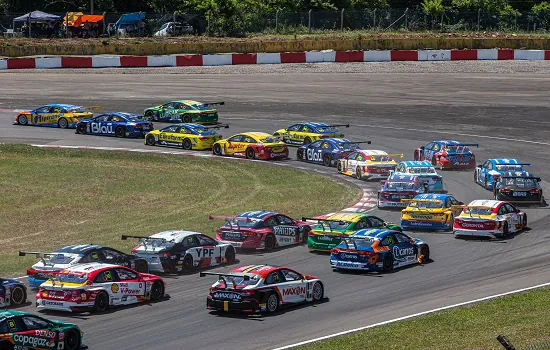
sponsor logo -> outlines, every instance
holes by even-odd
[[[275,226],[274,228],[274,232],[276,235],[289,236],[294,236],[296,233],[295,228],[290,226]]]
[[[112,293],[117,293],[119,290],[119,286],[115,283],[114,282],[111,286],[111,289]]]
[[[227,239],[236,239],[240,240],[242,238],[241,233],[237,232],[225,232],[224,234],[224,238]]]
[[[359,257],[355,254],[340,253],[340,258],[345,259],[354,259],[354,260],[358,258]]]
[[[332,241],[333,239],[332,237],[325,235],[321,236],[319,235],[315,237],[318,239],[316,240],[321,241]]]
[[[306,289],[305,287],[297,286],[298,287],[283,289],[284,290],[282,292],[283,296],[294,295],[302,295],[306,293]]]
[[[113,133],[113,126],[111,125],[101,125],[98,123],[91,123],[91,132],[94,133],[102,133],[104,134]]]
[[[216,299],[225,299],[230,300],[237,301],[241,300],[241,295],[235,293],[225,292],[215,292],[212,296]]]
[[[50,115],[46,116],[38,115],[34,117],[34,124],[44,123],[53,122],[57,120],[59,116],[60,115]]]
[[[14,341],[20,345],[25,346],[29,346],[29,345],[34,348],[40,347],[44,348],[45,347],[52,347],[56,344],[53,341],[50,345],[50,343],[48,343],[48,339],[43,338],[39,338],[31,336],[15,334],[13,337]]]
[[[56,333],[48,330],[36,330],[35,333],[35,335],[41,337],[54,338],[56,337]]]
[[[409,222],[409,225],[414,226],[420,226],[427,227],[432,226],[432,223],[428,222],[417,222],[411,221],[413,222]]]
[[[336,266],[343,267],[351,267],[349,268],[356,267],[360,267],[360,265],[356,263],[349,262],[345,262],[337,261],[336,264]]]
[[[322,161],[322,155],[321,151],[316,151],[313,149],[307,149],[306,156],[307,159],[313,161]]]
[[[395,246],[392,251],[394,257],[397,259],[410,256],[414,254],[414,248],[412,247],[406,248],[402,248]]]
[[[43,300],[42,303],[43,305],[58,306],[63,306],[63,302],[59,302],[53,301]]]
[[[483,229],[484,227],[485,226],[481,223],[474,223],[462,222],[461,226],[467,228],[474,228]]]
[[[227,147],[229,149],[227,150],[236,149],[240,149],[246,147],[247,144],[239,143],[229,143]]]
[[[197,248],[196,250],[199,258],[207,258],[207,257],[211,258],[214,254],[214,249],[212,248]]]
[[[160,133],[159,139],[163,141],[168,141],[181,142],[182,138],[181,136],[168,135],[165,133]]]
[[[513,195],[514,196],[519,196],[517,197],[527,196],[527,192],[515,192],[514,190]]]

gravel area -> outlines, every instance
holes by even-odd
[[[453,61],[433,62],[366,62],[344,63],[327,63],[256,65],[219,66],[197,67],[165,67],[143,68],[105,68],[83,69],[38,69],[8,70],[0,71],[0,74],[26,74],[48,73],[65,74],[285,74],[308,73],[381,73],[385,74],[400,73],[452,73],[489,73],[508,74],[519,73],[550,74],[550,61]]]

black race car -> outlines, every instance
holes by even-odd
[[[501,176],[497,178],[494,184],[493,189],[495,199],[510,202],[530,204],[543,204],[544,202],[543,191],[539,183],[542,178],[534,176],[531,172],[521,171],[514,172],[512,171],[508,171],[501,174]]]
[[[51,253],[20,251],[18,256],[24,256],[28,254],[37,256],[41,260],[27,270],[28,282],[30,287],[36,288],[46,281],[53,272],[59,271],[73,266],[79,264],[98,262],[126,266],[140,272],[147,273],[149,270],[147,260],[133,255],[124,253],[112,248],[93,244],[68,245]]]
[[[25,284],[17,280],[2,278],[0,278],[0,308],[5,308],[11,306],[21,306],[26,302],[27,298],[27,290]]]

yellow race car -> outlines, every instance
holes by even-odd
[[[273,135],[277,137],[281,137],[284,142],[288,144],[299,145],[306,145],[323,138],[343,138],[344,134],[339,131],[336,127],[349,127],[349,124],[333,125],[329,125],[325,123],[311,122],[306,122],[304,123],[300,123],[294,124],[285,129],[277,130]]]
[[[463,203],[458,201],[451,194],[440,194],[428,193],[426,194],[420,194],[411,199],[402,199],[408,203],[407,207],[401,211],[401,219],[400,226],[404,229],[420,229],[443,230],[453,230],[454,218],[461,214]]]
[[[228,125],[205,126],[193,123],[182,123],[171,125],[159,130],[154,130],[146,134],[145,139],[145,144],[151,146],[172,146],[181,147],[187,150],[210,150],[215,142],[222,139],[222,136],[214,129],[218,129],[222,127],[228,128]]]
[[[91,109],[99,109],[99,106],[86,107],[64,104],[50,104],[33,109],[19,112],[15,117],[13,123],[15,125],[26,125],[43,126],[65,128],[76,128],[77,123],[82,120],[93,117],[93,113],[88,111]]]
[[[220,140],[214,143],[212,150],[215,155],[224,155],[245,157],[248,159],[258,159],[263,160],[288,158],[288,146],[283,142],[276,140],[272,135],[261,132],[247,132],[243,133],[237,134],[227,139]]]

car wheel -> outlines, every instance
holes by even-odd
[[[147,111],[144,116],[145,116],[145,119],[150,121],[154,121],[155,119],[155,113],[152,111]]]
[[[24,288],[20,286],[16,286],[12,289],[11,294],[11,305],[15,306],[19,306],[25,303],[27,296],[26,292]]]
[[[146,144],[150,146],[155,146],[156,142],[155,137],[152,135],[147,135],[146,140]]]
[[[309,233],[312,231],[308,228],[305,228],[302,233],[301,240],[302,238],[301,244],[307,244]]]
[[[235,260],[235,252],[234,248],[230,247],[226,250],[225,259],[227,264],[230,264],[234,262]]]
[[[522,218],[522,228],[526,228],[528,225],[527,216],[525,213]]]
[[[22,114],[23,115],[19,115],[17,119],[18,123],[18,124],[23,125],[27,125],[28,121],[28,120],[27,116]]]
[[[116,137],[122,138],[125,137],[125,132],[126,134],[125,128],[121,126],[120,126],[115,129],[115,133]]]
[[[193,270],[194,266],[193,261],[193,257],[192,259],[191,255],[186,255],[183,262],[183,272],[188,272]]]
[[[454,227],[454,215],[451,214],[449,218],[449,222],[448,226],[447,231],[452,231]]]
[[[150,298],[151,301],[157,301],[161,299],[163,297],[164,293],[164,288],[163,284],[159,281],[155,281],[151,287]]]
[[[103,312],[107,310],[109,306],[109,299],[108,295],[104,292],[100,292],[96,297],[94,304],[93,309],[94,312],[99,313]]]
[[[358,166],[356,169],[356,175],[357,179],[361,179],[361,175],[362,176],[360,167]]]
[[[220,144],[214,144],[213,149],[213,153],[216,155],[222,156],[220,155],[222,155],[221,146]]]
[[[503,238],[508,236],[510,234],[509,229],[508,223],[506,222],[505,221],[502,233],[502,235],[501,235]]]
[[[437,166],[437,160],[435,156],[433,157],[431,162],[433,166]]]
[[[387,254],[384,255],[383,264],[383,272],[389,272],[393,270],[393,258],[391,255]]]
[[[273,249],[275,246],[275,239],[273,235],[271,234],[269,234],[265,239],[265,251],[269,251]]]
[[[187,138],[183,140],[182,144],[182,148],[186,150],[191,150],[192,148],[192,143],[190,139],[188,138]]]
[[[255,154],[254,149],[250,148],[249,147],[246,151],[246,158],[249,159],[253,159],[255,158]]]
[[[193,122],[192,121],[192,117],[188,114],[184,114],[182,117],[182,122],[187,123]]]
[[[423,263],[429,261],[430,257],[430,254],[429,247],[425,245],[424,245],[420,247],[420,256],[423,258],[419,259],[419,263]]]
[[[268,296],[266,304],[266,308],[269,313],[273,313],[276,312],[279,306],[279,301],[278,297],[276,293],[272,293]]]
[[[313,300],[314,302],[318,302],[322,300],[324,296],[324,288],[321,282],[315,282],[315,283],[313,286],[313,293],[312,291]]]
[[[327,167],[330,167],[332,164],[332,158],[330,154],[325,154],[323,157],[323,165]]]
[[[297,157],[299,160],[303,160],[304,156],[303,158],[303,150],[299,149],[297,151]]]
[[[80,349],[81,345],[81,337],[78,331],[74,329],[71,329],[65,333],[64,340],[63,339],[64,345],[64,349],[67,350],[75,350]]]
[[[307,145],[311,143],[312,141],[310,137],[306,137],[303,142],[304,145]]]
[[[148,273],[148,269],[147,262],[142,260],[136,260],[134,264],[134,270],[140,273]]]
[[[66,129],[68,128],[68,123],[67,119],[63,118],[61,118],[58,120],[58,124],[59,128]]]
[[[84,134],[86,134],[87,130],[87,126],[84,124],[78,124],[77,129],[77,133]]]
[[[338,160],[337,167],[337,171],[341,173],[343,171],[342,169],[343,167],[341,162],[339,161]]]

